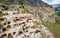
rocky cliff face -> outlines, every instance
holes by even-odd
[[[24,14],[20,13],[22,14],[18,14],[15,10],[15,12],[11,11],[6,11],[8,12],[2,12],[6,15],[4,15],[0,17],[1,23],[3,26],[3,28],[1,30],[0,38],[55,38],[53,34],[44,26],[39,18],[39,17],[34,16],[36,15],[30,14],[25,14],[27,13]],[[7,13],[9,14],[6,14]],[[16,14],[15,15],[15,13],[16,13]]]
[[[2,33],[0,34],[0,37],[7,37],[7,38],[10,38],[11,37],[11,38],[20,38],[21,35],[21,38],[27,37],[26,38],[29,37],[29,38],[55,38],[54,35],[42,24],[42,21],[45,21],[45,22],[52,22],[55,23],[55,16],[57,15],[54,13],[54,11],[53,11],[53,7],[47,4],[47,3],[44,3],[43,1],[40,0],[25,0],[25,3],[23,5],[18,5],[19,3],[18,0],[12,0],[12,2],[15,4],[12,4],[11,3],[9,5],[6,5],[6,4],[0,4],[0,11],[2,11],[2,16],[0,17],[1,23],[2,24],[3,28],[1,29],[2,31],[1,31]],[[38,32],[36,31],[38,29]],[[36,35],[35,32],[37,32]],[[16,29],[18,30],[16,31]],[[31,35],[30,33],[32,33]],[[22,34],[19,34],[22,33]],[[28,36],[27,36],[28,33]],[[37,21],[39,21],[37,22]],[[27,28],[25,29],[25,28]],[[13,30],[15,30],[13,31]],[[40,33],[40,32],[42,32]],[[43,33],[41,34],[41,33]],[[8,1],[8,0],[7,0]],[[21,24],[21,25],[20,25]],[[32,25],[32,26],[31,25]],[[20,29],[20,30],[19,30]],[[29,31],[30,30],[30,31]],[[32,30],[32,31],[31,30]],[[16,33],[16,34],[15,33]],[[15,34],[15,35],[14,35]],[[23,35],[23,36],[22,36]]]
[[[47,6],[45,7],[51,6],[46,3],[40,0],[22,0],[24,1],[23,4],[25,5],[36,6]],[[0,3],[7,4],[20,4],[20,0],[0,0]]]
[[[8,10],[13,11],[18,11],[20,13],[28,13],[33,14],[40,17],[40,19],[44,21],[51,22],[55,23],[55,19],[56,15],[53,10],[53,8],[49,7],[44,7],[46,6],[40,7],[41,6],[37,7],[34,7],[26,5],[23,6],[25,7],[23,7],[19,5],[10,5],[6,7],[3,6],[1,9],[7,11],[5,10],[10,11]]]
[[[41,19],[45,21],[53,22],[54,24],[55,20],[55,17],[56,15],[53,10],[53,7],[49,5],[48,4],[43,2],[44,1],[38,0],[25,0],[23,4],[23,6],[19,5],[11,5],[11,2],[9,6],[2,6],[4,5],[1,6],[3,10],[14,10],[18,11],[19,10],[22,14],[22,10],[24,12],[26,12],[32,13],[39,16],[40,18]],[[14,4],[19,4],[19,1],[18,3],[19,0],[7,0],[5,1],[13,2],[13,4],[16,3]]]
[[[48,7],[53,7],[49,5],[41,0],[24,0],[26,1],[25,4],[32,6],[40,6],[43,7],[41,6]]]

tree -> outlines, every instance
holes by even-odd
[[[24,8],[25,0],[19,0],[19,4],[23,6],[21,7]]]
[[[19,0],[19,4],[24,5],[25,1],[26,0]]]

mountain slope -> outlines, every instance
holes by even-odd
[[[0,9],[3,13],[2,16],[5,15],[7,16],[7,15],[10,15],[11,16],[13,14],[13,15],[19,14],[17,16],[20,14],[21,15],[23,13],[23,14],[32,14],[32,15],[35,15],[36,18],[39,17],[40,20],[41,20],[41,23],[42,21],[45,21],[45,22],[52,22],[53,23],[57,22],[55,21],[55,16],[57,15],[55,13],[53,9],[53,7],[42,1],[41,0],[26,0],[24,2],[23,1],[21,2],[21,0],[20,1],[19,0],[4,0],[2,1],[3,4],[7,4],[7,5],[0,5]],[[8,8],[7,11],[6,8]],[[9,18],[12,19],[8,16]],[[22,5],[20,3],[22,3]],[[8,4],[10,4],[8,5]],[[11,14],[11,15],[10,15]],[[23,15],[22,15],[23,16]],[[28,16],[28,15],[27,16]],[[8,18],[7,19],[8,19]],[[18,19],[17,19],[18,20]],[[40,22],[39,22],[40,23]],[[43,29],[43,28],[42,28]],[[45,35],[44,35],[45,36]]]
[[[51,6],[46,3],[40,0],[21,0],[25,2],[22,2],[27,5],[36,6],[47,6],[45,7]],[[7,4],[20,4],[21,1],[19,0],[0,0],[0,3]]]
[[[54,8],[55,13],[59,16],[60,16],[60,4],[55,4],[51,6],[55,7]]]
[[[49,21],[49,22],[52,22],[52,21],[55,22],[55,12],[54,12],[53,7],[47,4],[48,4],[40,0],[24,0],[24,2],[22,1],[22,3],[24,7],[22,8],[24,10],[24,12],[26,11],[26,12],[29,11],[29,13],[32,13],[36,15],[39,15],[41,19],[42,18],[42,20],[44,20],[44,21]],[[2,9],[4,9],[5,10],[8,7],[9,8],[8,10],[15,10],[16,9],[17,11],[19,10],[20,11],[20,10],[22,11],[19,7],[22,7],[18,5],[19,4],[19,2],[21,3],[21,0],[20,1],[19,0],[13,0],[13,1],[10,0],[5,0],[5,2],[8,1],[10,2],[10,5],[5,7],[5,8],[4,5],[2,5],[3,7]],[[12,1],[14,5],[11,4]],[[4,1],[2,1],[3,3]],[[8,2],[6,4],[8,4]],[[12,5],[11,7],[10,5]],[[14,8],[12,8],[14,6]],[[19,9],[17,10],[17,9]],[[17,5],[16,4],[17,4]],[[14,5],[15,5],[15,6]],[[33,11],[34,10],[34,11]]]
[[[54,4],[51,6],[56,7],[60,7],[60,4]]]

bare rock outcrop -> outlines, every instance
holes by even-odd
[[[5,10],[5,11],[18,11],[18,13],[30,13],[30,14],[34,14],[35,16],[39,16],[41,20],[46,21],[46,22],[52,22],[55,23],[55,17],[56,17],[56,15],[55,12],[54,12],[53,7],[51,5],[49,5],[41,0],[24,0],[22,1],[22,5],[19,4],[19,0],[6,0],[6,1],[5,0],[1,2],[4,2],[5,1],[8,4],[10,2],[10,4],[9,5],[3,4],[3,5],[0,5],[0,10],[4,11]],[[11,2],[14,2],[11,4]],[[25,1],[23,2],[23,1]],[[14,4],[14,3],[16,3]],[[21,2],[21,1],[20,2]]]
[[[48,4],[43,2],[40,0],[26,0],[25,3],[26,4],[21,5],[17,5],[19,4],[18,0],[11,0],[14,1],[12,2],[17,4],[11,4],[8,5],[4,4],[0,4],[0,11],[2,11],[2,16],[0,16],[0,24],[4,27],[1,29],[0,38],[55,38],[53,34],[49,31],[49,29],[42,24],[42,21],[55,23],[55,19],[56,15],[53,10],[53,7],[49,5]],[[8,1],[10,0],[6,0]]]
[[[26,5],[25,4],[23,8],[22,5],[12,5],[6,6],[2,5],[0,9],[2,11],[17,11],[19,13],[27,13],[32,14],[36,16],[39,16],[41,20],[48,22],[52,22],[55,23],[55,19],[56,15],[54,11],[53,12],[53,8],[49,7],[43,7],[45,6],[41,7],[40,6],[38,7],[34,7]]]
[[[35,15],[31,14],[17,14],[17,11],[16,14],[12,14],[16,12],[10,11],[7,12],[6,12],[3,14],[8,13],[7,15],[4,15],[0,17],[1,23],[3,26],[3,28],[1,30],[0,38],[55,38],[53,34],[44,26],[38,16],[37,18]]]

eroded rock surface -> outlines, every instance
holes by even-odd
[[[0,38],[55,38],[53,34],[48,30],[49,29],[44,26],[38,16],[37,18],[35,15],[29,14],[17,14],[17,11],[16,14],[13,14],[16,12],[10,11],[8,11],[6,15],[6,13],[6,12],[2,14],[5,14],[5,15],[4,15],[0,17],[1,23],[3,26],[3,28],[1,30]]]
[[[45,6],[36,6],[38,7],[35,6],[23,5],[24,6],[20,5],[0,5],[0,10],[5,12],[8,11],[17,11],[19,13],[27,13],[32,14],[36,16],[39,16],[41,20],[48,22],[52,22],[55,23],[56,22],[55,19],[56,15],[54,11],[53,12],[53,7],[51,7],[47,5],[47,7]],[[15,13],[14,12],[14,14],[15,14]]]

